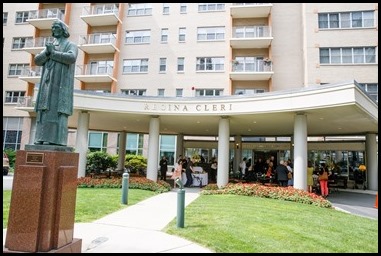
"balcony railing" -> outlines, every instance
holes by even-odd
[[[56,8],[54,9],[49,9],[35,10],[29,11],[29,13],[28,20],[41,19],[56,19],[63,20],[64,16],[60,9]]]
[[[102,44],[109,44],[107,43],[115,44],[116,38],[114,34],[110,33],[98,33],[96,34],[84,35],[80,36],[79,44],[81,45],[84,44],[95,44],[93,45]]]
[[[35,38],[28,38],[26,39],[24,48],[30,48],[39,47],[37,48],[44,47],[48,43],[52,43],[54,39],[54,37],[39,37]]]
[[[232,66],[232,72],[250,72],[248,73],[257,72],[272,72],[272,62],[270,61],[261,60],[257,60],[253,62],[239,61],[233,61]]]
[[[76,68],[75,78],[83,82],[88,83],[102,83],[115,81],[116,79],[112,77],[113,69],[114,68],[110,65],[90,64],[86,65],[77,65]]]
[[[236,26],[238,27],[233,27],[232,34],[232,38],[253,38],[270,37],[271,35],[271,31],[269,26]]]
[[[42,68],[42,66],[30,66],[32,67],[27,67],[22,69],[21,72],[20,76],[19,74],[19,79],[23,80],[27,82],[34,83],[39,83],[41,78]]]
[[[33,98],[29,96],[25,96],[21,97],[18,97],[17,106],[17,107],[22,108],[30,108],[34,107],[35,103],[35,101],[33,101]]]
[[[83,9],[82,15],[86,16],[91,15],[99,15],[108,14],[112,13],[116,15],[118,14],[118,6],[114,4],[103,4],[105,5],[101,5],[85,6]]]

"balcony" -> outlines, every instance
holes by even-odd
[[[54,38],[55,37],[39,37],[37,38],[27,38],[25,42],[25,46],[24,46],[23,50],[26,51],[31,54],[35,55],[39,53],[43,50],[44,50],[46,43],[50,43],[53,42]]]
[[[121,21],[118,16],[118,6],[114,4],[105,4],[103,5],[99,5],[87,6],[83,8],[83,11],[81,16],[80,16],[84,22],[91,26],[101,26],[116,25]]]
[[[83,51],[90,54],[111,53],[115,53],[115,51],[119,51],[115,45],[116,39],[115,35],[111,33],[98,33],[96,34],[86,35],[80,36],[79,43],[78,47]]]
[[[43,29],[51,29],[52,23],[57,20],[61,20],[63,23],[64,15],[60,9],[56,8],[54,9],[48,9],[34,10],[29,12],[29,15],[27,21],[28,22],[35,27],[42,30]]]
[[[112,76],[113,71],[113,67],[109,65],[89,64],[87,65],[77,65],[75,78],[81,81],[81,82],[90,83],[109,83],[117,80]]]
[[[268,26],[242,26],[238,27],[233,27],[232,36],[230,40],[230,44],[233,49],[238,49],[259,48],[268,48],[271,44],[273,38],[271,35],[271,28]]]
[[[272,5],[271,3],[232,3],[234,4],[230,7],[230,11],[232,18],[249,18],[264,17],[268,17],[271,11]]]
[[[272,65],[271,61],[260,60],[250,61],[242,61],[234,60],[232,64],[232,70],[229,75],[232,80],[240,81],[265,80],[269,80],[272,76],[274,73],[272,70]]]
[[[19,79],[34,84],[40,83],[42,70],[42,66],[34,66],[26,68],[25,68],[21,70],[21,74],[19,75]]]

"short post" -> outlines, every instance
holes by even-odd
[[[177,227],[180,228],[184,228],[184,222],[185,204],[185,192],[184,187],[182,181],[178,178],[177,177],[175,181],[179,188],[177,195]]]
[[[122,196],[121,203],[124,204],[128,204],[128,196],[129,180],[129,175],[126,171],[124,174],[123,172],[122,185]]]

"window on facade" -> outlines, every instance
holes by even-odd
[[[21,49],[25,47],[26,40],[31,39],[33,38],[31,37],[20,37],[16,38],[13,38],[12,47],[12,49]]]
[[[224,70],[224,58],[222,57],[198,57],[196,60],[196,71],[219,71]]]
[[[179,88],[177,88],[176,91],[176,97],[182,97],[183,95],[183,89]]]
[[[29,18],[29,13],[28,11],[25,11],[21,12],[16,12],[16,17],[15,24],[17,24],[26,23],[28,18]]]
[[[105,152],[107,151],[107,147],[108,133],[104,132],[89,132],[88,135],[88,148],[90,152],[102,151]]]
[[[128,16],[137,16],[152,15],[152,5],[149,3],[133,3],[135,4],[130,3],[128,9]]]
[[[123,73],[144,73],[148,72],[148,59],[132,59],[130,60],[124,60],[123,63]]]
[[[185,58],[183,57],[179,57],[177,60],[177,71],[180,72],[184,72],[184,68]]]
[[[222,96],[223,90],[221,89],[196,89],[196,96]]]
[[[263,72],[265,69],[264,60],[263,62],[263,57],[247,56],[243,57],[237,57],[234,59],[234,63],[232,69],[235,72]]]
[[[168,165],[174,165],[175,157],[174,158],[176,143],[176,136],[174,135],[160,135],[160,148],[159,152],[160,160],[162,156],[166,156],[166,157],[168,161]]]
[[[113,61],[109,61],[105,60],[107,61],[94,61],[90,62],[90,74],[93,75],[103,75],[107,74],[111,75],[113,70]]]
[[[166,71],[166,63],[167,59],[165,58],[160,58],[159,63],[160,61],[159,65],[159,69],[161,73],[167,72]]]
[[[8,12],[3,12],[3,26],[6,25],[7,25],[8,16]]]
[[[376,63],[376,51],[375,47],[356,47],[350,48],[320,48],[320,64],[351,64],[372,63]]]
[[[25,91],[8,91],[6,92],[5,103],[17,103],[19,98],[20,97],[24,97],[25,95]]]
[[[18,76],[22,74],[23,70],[27,69],[28,67],[29,69],[29,64],[10,64],[9,66],[9,70],[8,75],[11,76]]]
[[[138,155],[142,155],[143,151],[143,149],[144,135],[140,134],[131,133],[127,133],[126,144],[126,154]],[[118,140],[117,145],[119,150],[119,138],[120,134],[118,134]]]
[[[163,28],[162,30],[161,28],[161,41],[162,43],[166,43],[168,40],[168,30],[167,28]]]
[[[163,97],[165,92],[165,89],[158,89],[158,95],[159,97]]]
[[[224,40],[225,30],[225,28],[223,27],[201,27],[197,29],[197,41],[209,41]]]
[[[125,42],[127,44],[137,44],[150,43],[150,39],[151,31],[149,30],[140,30],[138,31],[126,31]]]
[[[182,27],[180,28],[179,29],[179,42],[185,42],[186,34],[186,28]]]
[[[329,13],[319,13],[318,18],[319,28],[324,29],[350,28],[357,28],[374,27],[374,11],[360,11],[358,12],[351,12]]]
[[[378,84],[376,83],[359,83],[360,87],[361,87],[367,92],[370,97],[378,103]]]
[[[24,118],[14,117],[3,117],[3,151],[4,149],[8,149],[19,150],[20,148],[22,135],[23,119]]]
[[[169,14],[169,9],[170,11],[169,4],[168,3],[163,3],[163,14]]]
[[[128,95],[133,95],[142,96],[146,95],[146,89],[128,89],[124,90],[121,90],[122,93]]]
[[[185,3],[180,3],[180,13],[186,13],[187,11],[187,4]]]
[[[199,3],[198,6],[198,11],[201,12],[217,11],[221,11],[225,10],[225,3]]]

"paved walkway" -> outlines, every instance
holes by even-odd
[[[76,223],[74,229],[74,238],[78,238],[82,239],[82,252],[85,253],[189,253],[214,253],[209,249],[188,240],[175,236],[167,234],[161,231],[167,224],[177,217],[177,189],[173,189],[170,192],[159,194],[138,203],[106,216],[91,223]],[[331,194],[328,198],[336,208],[350,213],[372,218],[378,219],[378,209],[374,208],[376,191],[371,191],[355,190],[345,189]],[[200,188],[185,188],[185,206],[194,201],[199,195]],[[6,229],[3,229],[3,246],[5,242]],[[186,218],[184,222],[186,228]]]

